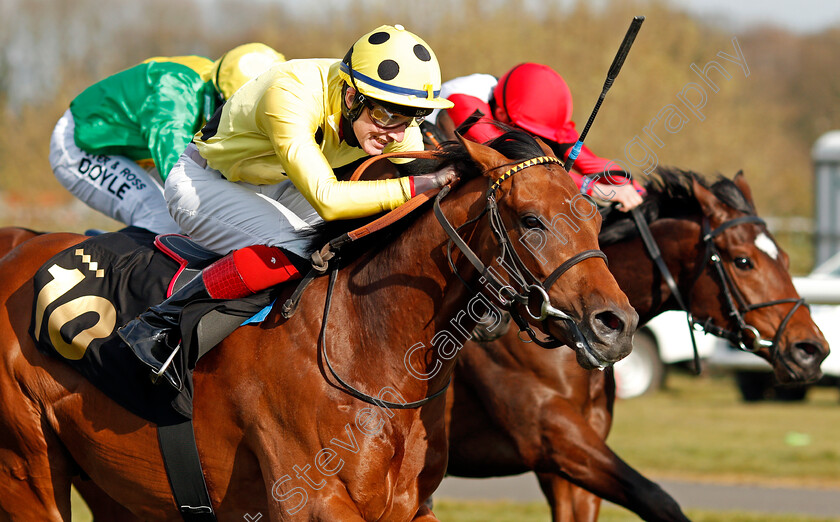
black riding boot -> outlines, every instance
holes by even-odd
[[[162,375],[175,390],[182,390],[183,382],[171,360],[180,346],[180,335],[179,324],[181,312],[184,306],[193,300],[210,297],[207,291],[201,273],[196,277],[161,303],[148,309],[133,320],[118,330],[118,334],[131,349],[138,359],[152,369],[150,377],[155,384]]]

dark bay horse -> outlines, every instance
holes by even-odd
[[[623,461],[604,443],[611,425],[615,389],[611,372],[590,371],[579,367],[566,350],[549,351],[520,342],[514,330],[495,342],[466,344],[456,365],[455,379],[449,391],[450,455],[448,474],[467,477],[501,476],[536,471],[555,521],[596,521],[601,497],[623,506],[649,521],[687,521],[674,499]],[[667,266],[697,320],[711,320],[712,324],[733,332],[739,331],[735,311],[765,339],[774,339],[772,346],[762,346],[756,353],[773,365],[778,382],[812,382],[821,376],[819,365],[828,353],[827,343],[804,305],[794,309],[798,297],[788,272],[788,259],[761,222],[744,216],[756,216],[750,190],[741,172],[733,180],[721,179],[710,186],[700,177],[688,172],[662,171],[657,184],[647,186],[649,194],[642,208]],[[605,220],[600,243],[610,260],[610,269],[644,322],[666,310],[680,308],[677,301],[647,252],[629,215],[615,211]],[[728,281],[722,284],[707,243],[713,241]],[[706,240],[709,231],[728,226]],[[733,294],[733,311],[725,294]]]
[[[608,365],[629,353],[638,317],[596,251],[600,217],[592,214],[561,166],[525,134],[512,134],[491,148],[470,143],[453,148],[445,161],[456,161],[461,180],[438,207],[420,209],[391,241],[379,241],[345,260],[334,281],[329,318],[324,315],[328,278],[318,278],[303,295],[296,314],[286,321],[275,309],[262,324],[241,327],[199,361],[195,370],[194,424],[197,443],[213,505],[220,520],[255,519],[257,512],[271,520],[351,520],[437,521],[424,503],[441,481],[448,461],[443,399],[425,401],[421,407],[401,409],[397,406],[429,398],[448,383],[461,344],[475,324],[493,317],[493,298],[515,309],[527,308],[528,325],[574,347],[585,367]],[[43,234],[21,242],[0,259],[0,475],[0,518],[8,520],[70,520],[70,481],[82,473],[105,494],[143,520],[179,520],[160,455],[154,425],[121,408],[67,365],[38,351],[28,333],[32,312],[34,271],[51,257],[85,238],[74,234]],[[549,237],[537,257],[518,242],[527,231],[542,226],[539,216],[584,216],[568,221],[574,231],[563,238]],[[351,396],[324,366],[327,352],[336,372],[377,406]],[[444,233],[443,222],[459,224],[459,250],[446,251],[452,236]],[[482,273],[475,267],[493,265]]]

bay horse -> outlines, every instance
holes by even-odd
[[[450,453],[448,474],[465,477],[502,476],[534,471],[549,503],[553,521],[596,521],[601,497],[629,509],[648,521],[688,521],[675,500],[615,454],[605,443],[611,424],[615,393],[613,373],[581,369],[565,350],[548,351],[520,341],[514,330],[494,342],[466,344],[457,363],[453,383],[449,391]],[[774,340],[759,347],[756,354],[772,363],[777,380],[784,383],[810,383],[821,377],[820,364],[828,352],[827,343],[794,289],[788,270],[788,259],[756,215],[750,189],[741,172],[731,180],[722,178],[710,186],[699,174],[674,170],[660,170],[657,183],[647,184],[648,196],[641,207],[666,265],[695,318],[719,329]],[[605,219],[599,243],[610,259],[610,269],[644,323],[665,310],[682,309],[677,299],[652,259],[629,214],[614,211]],[[755,338],[744,341],[751,350]],[[725,282],[716,266],[723,267]],[[746,328],[735,319],[742,316]]]
[[[296,314],[286,320],[274,309],[262,324],[241,327],[196,363],[193,427],[211,499],[220,520],[256,519],[258,513],[270,520],[437,521],[425,502],[443,478],[448,458],[444,399],[436,394],[447,387],[460,346],[475,325],[493,316],[494,303],[515,312],[525,309],[526,325],[573,347],[585,368],[611,364],[629,353],[638,317],[599,255],[597,240],[601,216],[591,214],[557,159],[525,133],[511,133],[491,147],[468,143],[452,147],[442,161],[455,163],[460,176],[454,190],[442,189],[433,210],[423,206],[387,242],[377,238],[342,261],[342,270],[314,280],[301,298]],[[180,520],[160,454],[154,425],[120,407],[70,367],[38,350],[28,332],[33,306],[33,274],[53,255],[84,240],[84,235],[59,233],[38,235],[16,245],[0,261],[0,517],[6,521],[70,520],[70,480],[83,474],[105,494],[141,519]],[[561,239],[549,237],[538,258],[517,243],[528,230],[543,226],[539,216],[566,216],[574,232]],[[327,372],[327,352],[336,373]],[[457,234],[449,222],[460,224]]]

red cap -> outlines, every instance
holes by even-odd
[[[573,106],[571,93],[566,83],[559,74],[546,65],[531,63],[524,63],[516,66],[501,77],[494,91],[494,97],[497,105],[505,110],[513,123],[517,126],[538,136],[560,143],[577,141],[577,134],[574,130],[574,124],[571,120]]]

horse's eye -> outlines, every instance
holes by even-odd
[[[737,268],[743,270],[750,270],[755,267],[751,259],[746,257],[737,257],[734,259],[734,263]]]
[[[524,226],[529,229],[540,228],[543,226],[539,219],[535,216],[530,214],[522,217],[521,221]]]

